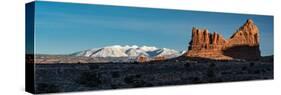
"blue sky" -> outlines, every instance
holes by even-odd
[[[156,9],[146,8],[124,7],[109,6],[97,5],[83,4],[67,3],[41,2],[36,1],[35,20],[35,52],[42,54],[66,54],[87,49],[107,46],[112,45],[136,45],[140,46],[144,45],[151,46],[155,46],[161,48],[170,48],[178,50],[186,50],[191,37],[191,27],[206,28],[211,32],[217,32],[223,35],[227,39],[241,26],[243,25],[248,18],[251,18],[260,29],[261,40],[260,44],[262,55],[269,55],[273,54],[273,16],[251,15],[232,14],[189,11],[178,10]]]

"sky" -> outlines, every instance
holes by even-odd
[[[86,4],[66,3],[60,3],[37,1],[35,5],[35,30],[34,37],[35,43],[35,53],[40,54],[68,54],[79,51],[88,49],[114,45],[123,45],[154,46],[160,48],[171,48],[180,51],[187,50],[188,44],[191,38],[191,33],[192,27],[205,28],[209,30],[209,32],[217,32],[223,35],[226,40],[241,26],[245,23],[247,19],[252,19],[259,28],[260,32],[260,48],[263,56],[273,54],[273,16],[257,15],[247,15],[224,13],[205,12],[182,10],[159,9],[147,8],[127,7],[98,5]]]

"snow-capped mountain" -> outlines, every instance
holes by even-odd
[[[152,59],[157,57],[161,57],[170,58],[176,57],[181,55],[181,53],[175,50],[166,48],[158,48],[151,46],[142,46],[140,47],[135,45],[131,46],[128,45],[124,46],[116,45],[112,45],[114,46],[109,46],[100,48],[96,48],[82,51],[74,53],[71,55],[77,56],[94,57],[94,58],[101,57],[121,57],[136,58],[140,56],[144,56],[148,58],[152,58]]]

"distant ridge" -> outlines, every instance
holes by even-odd
[[[127,45],[123,46],[119,45],[115,45],[111,46],[106,46],[106,47],[90,49],[78,52],[71,54],[73,56],[79,56],[96,58],[103,57],[126,57],[132,59],[139,59],[139,57],[145,57],[146,60],[155,60],[162,59],[160,60],[167,59],[177,57],[181,55],[181,53],[175,50],[166,48],[159,48],[152,46],[142,46],[140,47],[136,45],[131,46]]]

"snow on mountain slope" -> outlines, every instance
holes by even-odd
[[[74,53],[71,55],[77,56],[94,57],[127,57],[134,58],[140,56],[145,56],[149,58],[161,57],[165,57],[169,58],[176,57],[180,55],[181,55],[181,53],[175,50],[166,48],[159,48],[148,46],[142,46],[140,47],[135,45],[131,46],[128,45],[124,46],[116,45],[112,45],[114,46],[109,46],[101,48],[96,48],[83,51]]]
[[[158,49],[154,51],[152,51],[156,53],[155,57],[161,57],[161,56],[170,58],[171,57],[175,57],[181,54],[178,52],[178,51],[166,48],[161,48],[163,49]]]

